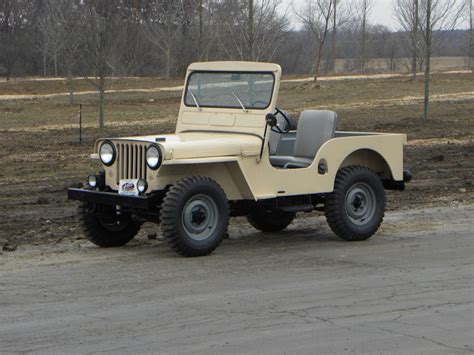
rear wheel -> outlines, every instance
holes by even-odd
[[[210,254],[222,241],[226,233],[229,221],[229,205],[225,193],[217,183],[208,177],[195,176],[183,179],[170,188],[163,201],[161,213],[161,223],[164,238],[173,250],[183,256],[201,256]]]
[[[125,212],[117,214],[115,206],[100,205],[84,202],[79,205],[79,212],[80,226],[87,238],[93,243],[101,247],[113,247],[122,246],[126,244],[134,238],[140,229],[141,225],[132,219],[130,214]]]
[[[247,217],[248,222],[255,228],[263,232],[276,232],[280,231],[284,229],[291,224],[296,214],[293,212],[278,211],[266,210],[262,208],[258,208],[249,213]]]
[[[368,168],[361,166],[349,166],[341,169],[337,174],[333,192],[326,197],[325,206],[326,218],[332,231],[341,238],[348,241],[358,241],[365,240],[371,237],[378,229],[383,220],[385,207],[385,194],[382,182],[378,175]]]

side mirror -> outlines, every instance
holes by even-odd
[[[266,120],[267,125],[271,127],[275,127],[277,124],[277,120],[276,116],[272,113],[268,113],[265,118]]]

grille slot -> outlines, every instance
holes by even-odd
[[[121,179],[146,179],[146,145],[134,143],[116,143],[118,157],[116,167],[117,165],[117,183],[118,185]]]

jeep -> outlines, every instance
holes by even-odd
[[[277,105],[282,68],[278,64],[246,62],[206,62],[191,64],[187,71],[175,133],[133,137],[97,139],[92,157],[101,161],[104,170],[88,177],[86,187],[68,189],[68,198],[80,201],[79,218],[82,229],[88,239],[100,247],[122,246],[132,240],[144,222],[150,221],[161,225],[163,238],[174,251],[183,256],[201,256],[210,254],[226,236],[230,217],[245,216],[251,225],[262,232],[278,232],[290,225],[298,212],[324,211],[331,230],[344,241],[365,241],[377,231],[384,217],[385,203],[385,189],[403,190],[412,175],[403,168],[403,151],[407,135],[337,131],[337,114],[331,111],[305,110],[296,121]]]

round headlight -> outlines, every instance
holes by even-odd
[[[159,168],[161,164],[162,160],[162,156],[161,149],[156,145],[150,145],[147,150],[146,153],[146,162],[149,168],[155,170]]]
[[[115,159],[116,155],[115,149],[111,141],[105,141],[100,147],[99,152],[99,156],[101,160],[104,165],[109,166],[113,164]]]
[[[145,193],[148,188],[148,184],[146,180],[142,179],[139,179],[137,183],[137,190],[141,193]]]
[[[89,186],[93,188],[97,187],[97,177],[95,175],[92,175],[88,176],[88,182]]]

